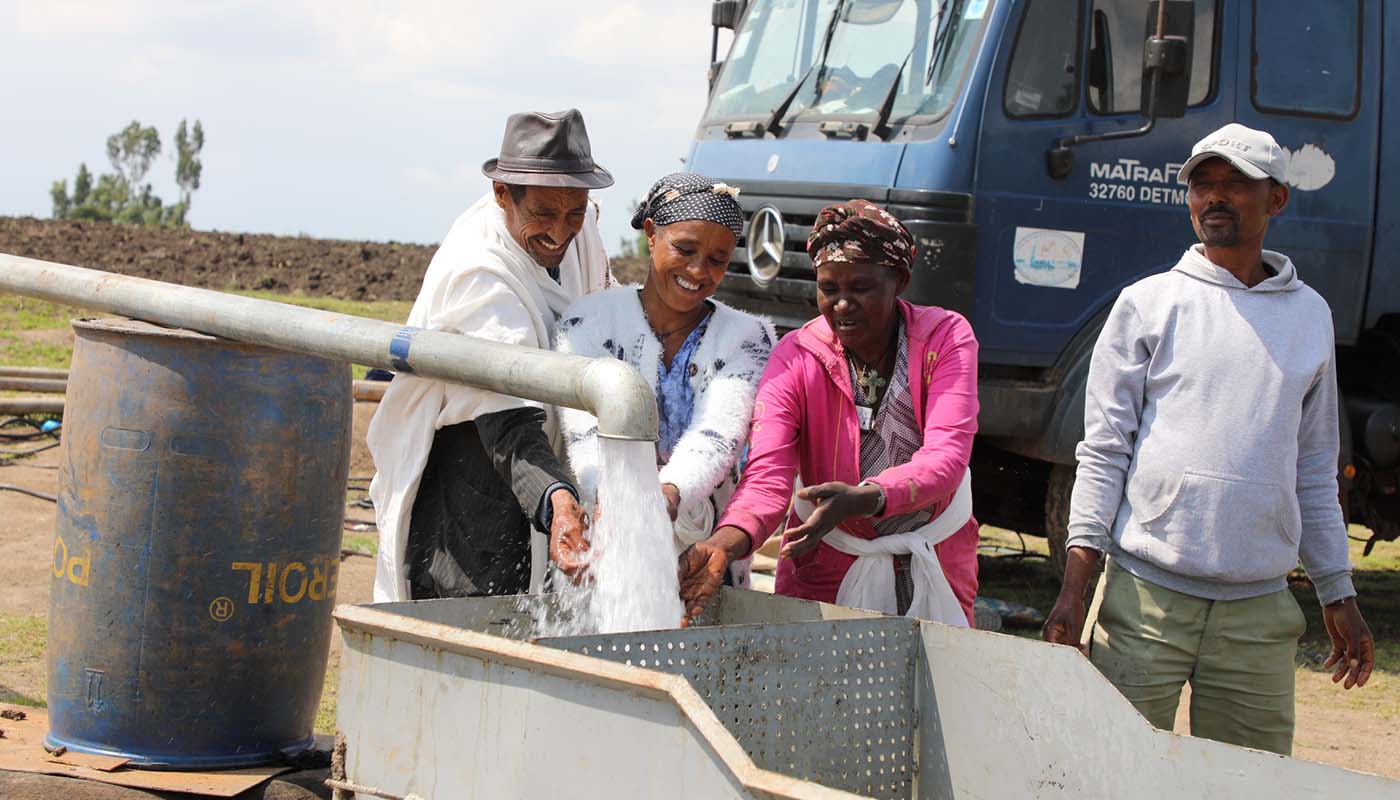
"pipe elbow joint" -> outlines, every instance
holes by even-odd
[[[579,394],[586,407],[598,420],[598,436],[608,438],[641,441],[657,441],[659,433],[658,411],[654,391],[635,368],[624,362],[611,358],[596,358],[587,366],[580,377]]]

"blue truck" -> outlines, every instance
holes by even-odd
[[[1195,141],[1231,120],[1271,132],[1287,151],[1291,204],[1272,224],[1265,245],[1288,254],[1333,309],[1343,401],[1340,476],[1348,519],[1369,526],[1374,540],[1400,536],[1400,270],[1392,264],[1400,242],[1400,187],[1381,176],[1400,173],[1400,102],[1400,56],[1385,53],[1387,43],[1400,42],[1400,3],[1387,0],[1015,0],[716,0],[709,101],[688,154],[689,168],[744,187],[740,200],[751,219],[720,289],[722,299],[793,327],[816,315],[813,272],[803,244],[819,207],[857,196],[880,203],[906,223],[919,245],[909,300],[957,309],[971,320],[980,341],[980,432],[973,463],[978,518],[988,523],[1047,536],[1059,564],[1082,419],[1087,362],[1102,322],[1122,286],[1171,267],[1194,238],[1176,171]],[[721,28],[734,31],[726,54],[717,60]]]

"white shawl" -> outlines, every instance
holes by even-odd
[[[913,597],[906,616],[939,622],[958,627],[968,627],[967,618],[944,573],[934,547],[964,527],[973,514],[970,470],[965,470],[964,477],[949,504],[935,519],[909,532],[866,539],[851,535],[838,527],[826,534],[823,541],[828,545],[857,559],[843,578],[836,597],[836,605],[865,609],[889,615],[897,615],[897,598],[892,560],[895,554],[911,555],[910,571],[913,585]],[[794,508],[799,518],[805,520],[815,508],[808,500],[796,499]]]
[[[596,209],[591,202],[582,228],[561,264],[558,284],[509,235],[503,211],[489,192],[456,220],[432,260],[406,324],[411,327],[468,334],[505,343],[550,348],[553,323],[565,308],[584,294],[603,288],[608,280],[608,262],[597,227]],[[388,386],[368,430],[367,443],[377,470],[370,487],[380,537],[374,588],[375,603],[410,599],[405,559],[412,508],[436,430],[490,413],[521,407],[542,407],[547,413],[546,431],[559,449],[553,409],[533,401],[401,373]],[[532,576],[543,574],[543,547],[534,547]]]

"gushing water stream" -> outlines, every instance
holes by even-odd
[[[558,605],[566,611],[566,619],[546,621],[543,613],[536,613],[536,635],[554,636],[677,628],[683,615],[676,572],[677,566],[672,527],[657,477],[655,446],[651,442],[598,438],[601,468],[597,515],[590,531],[591,548],[589,578],[576,588],[561,574],[555,574]]]

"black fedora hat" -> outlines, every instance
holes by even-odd
[[[589,141],[582,114],[576,108],[552,114],[527,112],[513,114],[508,119],[499,156],[483,163],[483,173],[491,180],[516,185],[595,189],[611,186],[615,182],[610,173],[593,161]]]

